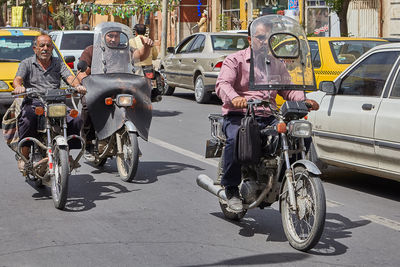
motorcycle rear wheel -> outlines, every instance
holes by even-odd
[[[285,234],[291,246],[296,249],[302,251],[307,251],[313,248],[319,241],[323,231],[325,222],[326,210],[325,193],[321,181],[319,177],[310,173],[302,166],[298,166],[294,170],[293,176],[294,180],[294,185],[297,208],[294,212],[290,207],[287,188],[288,188],[288,182],[286,179],[284,186],[280,202],[282,221]]]
[[[116,158],[118,171],[120,176],[123,181],[127,182],[131,182],[134,178],[136,174],[139,160],[139,149],[137,135],[134,133],[130,133],[126,130],[121,136],[121,141],[123,153],[118,154]]]
[[[67,148],[63,148],[56,146],[54,147],[53,160],[55,175],[52,177],[51,186],[52,197],[55,207],[60,210],[64,209],[67,200],[68,190],[69,166],[69,160]]]

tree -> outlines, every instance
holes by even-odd
[[[341,36],[348,36],[348,35],[347,14],[349,5],[351,0],[326,0],[327,2],[331,7],[334,12],[338,15],[340,23],[340,28]]]

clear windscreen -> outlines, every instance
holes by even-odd
[[[297,21],[287,17],[278,15],[268,15],[256,19],[252,22],[250,30],[251,36],[251,49],[250,84],[250,90],[316,90],[310,51],[304,30],[300,26]]]

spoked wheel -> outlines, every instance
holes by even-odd
[[[53,160],[55,174],[52,178],[51,187],[52,196],[54,204],[57,209],[64,209],[66,203],[68,192],[69,165],[68,154],[67,148],[61,148],[55,145],[54,149]]]
[[[295,194],[297,206],[297,210],[295,211],[290,207],[287,180],[285,182],[280,203],[283,227],[287,238],[291,246],[300,251],[307,251],[315,246],[318,242],[322,234],[324,227],[326,211],[325,193],[320,178],[310,173],[302,166],[299,166],[294,169],[294,175],[293,173]]]
[[[226,218],[231,220],[238,221],[244,217],[247,212],[247,210],[243,210],[243,211],[238,213],[234,212],[229,209],[227,204],[225,200],[219,199],[219,201],[220,207],[223,213]],[[217,180],[213,183],[219,185],[221,184],[221,179],[223,174],[224,150],[223,151],[219,160],[218,166],[217,169]]]
[[[139,160],[139,151],[137,135],[134,133],[129,133],[128,131],[124,131],[122,135],[121,134],[122,153],[118,153],[116,158],[118,171],[120,176],[123,181],[129,182],[133,180],[136,174]]]

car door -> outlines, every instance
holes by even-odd
[[[205,35],[203,34],[198,34],[187,52],[182,54],[181,65],[181,73],[182,75],[181,80],[181,84],[188,88],[194,89],[194,77],[193,77],[195,69],[198,69],[197,65],[199,64],[199,55],[202,51],[204,47],[205,39]]]
[[[357,64],[351,67],[335,81],[338,87],[335,95],[325,95],[321,102],[320,108],[317,120],[314,126],[315,130],[315,139],[318,149],[318,153],[320,157],[337,162],[345,162],[352,165],[362,165],[377,168],[378,162],[375,157],[374,136],[374,123],[382,98],[381,96],[388,76],[398,55],[398,52],[388,51],[381,51],[370,54]]]
[[[399,164],[398,160],[400,159],[400,114],[399,110],[400,104],[400,69],[397,65],[397,69],[394,75],[394,81],[390,92],[389,93],[388,97],[383,99],[377,114],[375,124],[375,147],[379,162],[379,168],[390,172],[400,173]]]
[[[189,49],[196,37],[196,35],[192,35],[183,40],[177,47],[174,54],[170,56],[165,59],[165,72],[167,79],[168,84],[174,86],[182,86],[182,77],[183,77],[181,69],[182,58],[183,56]]]

